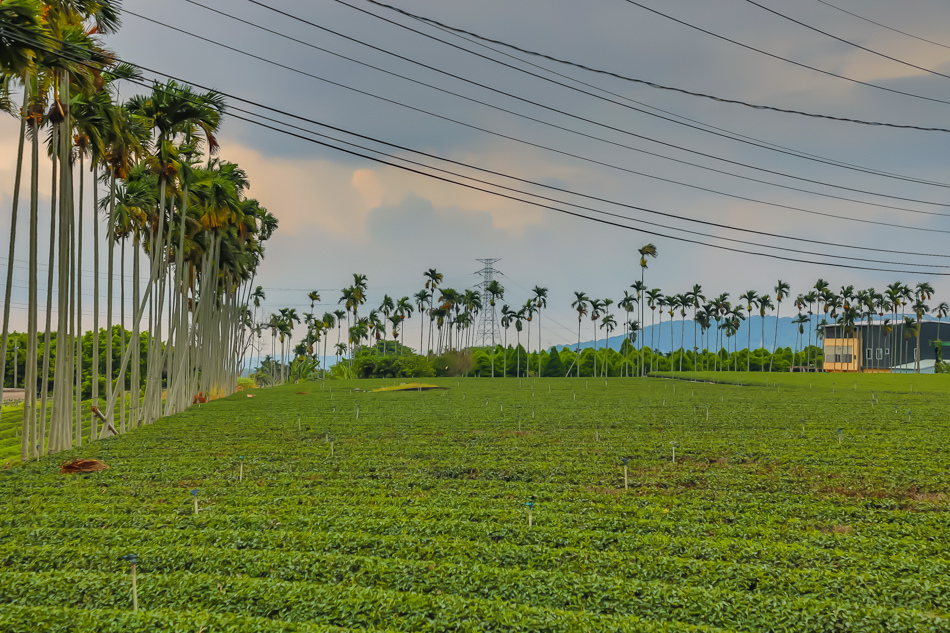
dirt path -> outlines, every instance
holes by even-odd
[[[3,402],[18,401],[23,401],[25,394],[25,389],[19,389],[5,388],[3,392]]]

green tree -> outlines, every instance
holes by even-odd
[[[641,300],[640,307],[641,311],[640,318],[640,324],[645,323],[641,293],[646,291],[645,278],[645,271],[648,267],[648,258],[657,258],[658,252],[656,246],[651,243],[648,243],[637,250],[640,257],[639,263],[641,268],[641,276],[640,285],[637,289],[637,295]],[[641,378],[643,375],[644,368],[641,365]]]
[[[547,356],[547,361],[544,365],[542,375],[544,377],[558,378],[564,376],[565,370],[560,355],[557,350],[556,347],[552,346]]]

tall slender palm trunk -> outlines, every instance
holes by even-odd
[[[21,110],[16,167],[15,172],[7,264],[7,268],[4,293],[2,332],[2,343],[0,343],[0,402],[3,402],[3,390],[6,365],[6,356],[8,344],[10,305],[13,276],[13,265],[15,253],[19,201],[26,131],[26,119],[29,91],[25,89],[23,106]],[[24,435],[25,440],[28,436]]]
[[[39,434],[41,438],[46,438],[47,408],[49,396],[48,392],[50,357],[53,281],[56,236],[57,194],[57,184],[58,152],[54,149],[52,156],[52,172],[50,226],[50,244],[48,264],[46,310],[44,341],[43,368],[41,377],[40,394],[40,408],[39,417],[40,429]],[[48,450],[58,450],[53,443],[52,427],[51,434],[43,453],[45,455]],[[58,126],[54,126],[52,134],[53,138],[53,147],[57,148],[59,144],[58,140],[59,134]]]
[[[98,165],[93,166],[93,211],[92,215],[93,237],[93,324],[92,329],[93,333],[92,340],[91,394],[92,404],[98,407],[99,385],[99,373],[100,351],[99,341],[100,333],[99,329],[100,289],[99,281],[100,265],[99,249],[98,190]],[[91,415],[90,441],[98,437],[97,419],[96,415]]]
[[[39,143],[37,118],[30,118],[31,136],[31,169],[30,192],[28,309],[27,344],[24,384],[25,390],[25,399],[23,411],[21,443],[21,460],[25,462],[31,457],[37,458],[45,452],[45,441],[43,436],[38,433],[36,416],[37,396],[38,324],[38,201]],[[28,81],[29,91],[32,97],[32,82]]]

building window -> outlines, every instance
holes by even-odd
[[[885,355],[889,355],[890,353],[890,348],[885,348],[884,351]]]
[[[871,348],[867,348],[866,353],[866,359],[869,360],[873,360],[873,349]]]
[[[883,358],[883,351],[881,348],[877,348],[876,352],[876,356],[877,360],[882,360]]]

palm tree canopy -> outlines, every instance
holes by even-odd
[[[648,266],[648,257],[657,258],[658,252],[656,247],[653,243],[649,243],[638,249],[638,252],[640,256],[640,266],[645,270]]]

